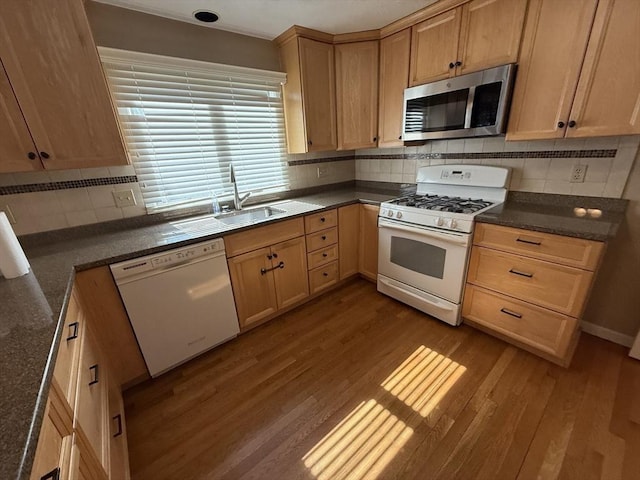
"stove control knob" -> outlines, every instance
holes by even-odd
[[[389,210],[387,215],[389,216],[387,217],[393,217],[393,211],[391,210]]]
[[[443,226],[444,222],[444,219],[442,217],[438,217],[436,220],[436,225],[439,226]]]
[[[451,228],[457,228],[458,225],[456,220],[455,219],[451,219],[451,225],[450,223]]]
[[[396,214],[396,218],[401,219],[402,217],[402,212],[397,212]]]
[[[443,219],[443,226],[447,228],[451,228],[451,224],[452,220],[447,218]]]

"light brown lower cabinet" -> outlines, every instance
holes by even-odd
[[[92,328],[91,319],[75,284],[65,316],[65,325],[50,387],[49,395],[31,473],[31,479],[55,479],[125,480],[130,479],[126,438],[126,429],[121,388],[114,370],[100,343],[100,339]]]
[[[354,204],[338,208],[338,240],[339,256],[340,260],[339,265],[339,277],[341,280],[353,275],[359,274],[359,255],[358,255],[360,235],[360,204]]]
[[[475,229],[463,305],[463,318],[465,322],[565,367],[570,363],[579,335],[579,321],[587,301],[604,249],[604,243],[489,224],[478,223]]]
[[[377,281],[378,265],[378,228],[377,224],[379,211],[379,205],[362,204],[360,207],[360,226],[359,249],[359,272],[366,278],[373,281]]]

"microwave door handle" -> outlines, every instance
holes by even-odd
[[[473,86],[469,88],[469,93],[466,108],[464,126],[465,129],[471,128],[471,122],[475,93],[476,88],[477,87]]]
[[[448,244],[465,247],[468,247],[468,242],[462,241],[455,241],[460,238],[456,235],[452,235],[450,234],[433,232],[429,230],[397,224],[393,224],[381,220],[379,224],[380,228],[387,228],[395,230],[418,234],[419,235],[430,238],[440,240]]]

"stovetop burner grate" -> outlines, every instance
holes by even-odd
[[[424,195],[414,194],[395,199],[389,202],[390,204],[445,212],[455,213],[472,214],[493,204],[494,203],[480,199],[430,195]]]

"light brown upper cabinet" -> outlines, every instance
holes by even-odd
[[[287,81],[283,88],[286,129],[287,147],[289,153],[303,153],[313,151],[335,150],[337,146],[334,56],[333,45],[331,44],[297,36],[293,36],[280,45],[280,54],[282,65],[287,73]]]
[[[531,0],[527,18],[507,135],[507,140],[517,140],[633,134],[640,134],[640,43],[638,35],[640,28],[640,2],[634,0],[568,0],[560,2],[549,0]]]
[[[378,130],[379,134],[378,141],[378,147],[403,147],[402,135],[404,92],[408,85],[411,37],[411,29],[407,28],[380,41],[379,111]]]
[[[473,0],[463,5],[442,13],[413,26],[412,33],[410,76],[410,85],[418,85],[517,61],[518,52],[527,4],[527,0]]]
[[[0,57],[21,112],[19,117],[14,105],[7,108],[7,103],[14,103],[4,81],[0,79],[3,108],[2,117],[9,115],[9,124],[17,128],[9,137],[20,137],[19,148],[12,147],[12,157],[5,157],[0,164],[0,171],[7,171],[15,164],[17,170],[82,168],[128,164],[127,159],[99,59],[84,9],[82,0],[32,0],[27,2],[20,0],[3,0],[0,22]],[[30,145],[24,131],[24,121],[36,148]],[[0,129],[4,132],[6,120],[0,119]],[[29,159],[29,151],[37,155],[33,159]]]
[[[362,148],[372,148],[377,145],[378,107],[378,40],[335,45],[337,124],[338,150],[350,150]]]

